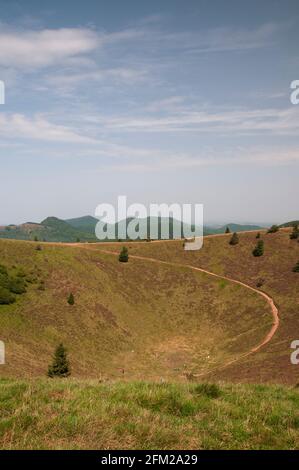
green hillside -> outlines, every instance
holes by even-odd
[[[257,225],[247,224],[243,224],[229,223],[220,227],[215,227],[205,226],[204,229],[204,235],[220,234],[224,234],[226,231],[228,227],[230,231],[231,232],[240,232],[249,231],[262,230],[265,228]]]
[[[133,383],[101,383],[97,381],[59,380],[4,380],[0,381],[0,448],[5,449],[184,449],[299,449],[299,389],[278,386],[244,385],[175,384]]]
[[[19,225],[13,225],[0,228],[0,238],[27,240],[32,240],[37,239],[40,241],[67,242],[76,242],[78,239],[82,241],[96,241],[95,235],[84,231],[83,229],[76,229],[64,221],[55,217],[48,217],[39,224],[30,222]]]
[[[40,223],[45,229],[45,237],[47,241],[75,242],[78,239],[82,241],[96,240],[96,236],[85,232],[83,229],[76,229],[66,222],[62,220],[55,217],[49,217]]]
[[[287,228],[288,227],[292,227],[296,225],[299,225],[299,220],[295,220],[293,221],[287,222],[283,224],[282,224],[278,226],[281,227],[283,228],[283,227]]]
[[[72,227],[80,231],[90,234],[90,235],[94,236],[95,232],[95,227],[98,221],[96,218],[88,215],[88,216],[79,217],[79,218],[66,219],[65,222],[71,226]]]

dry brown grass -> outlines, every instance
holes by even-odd
[[[35,243],[1,240],[0,245],[1,262],[9,266],[16,263],[21,264],[26,272],[32,272],[45,283],[45,290],[39,290],[36,284],[30,285],[27,293],[14,305],[1,308],[0,322],[2,339],[6,342],[7,364],[0,368],[1,375],[29,377],[45,374],[54,348],[61,340],[69,350],[73,376],[80,377],[96,377],[121,379],[184,380],[186,372],[202,373],[241,355],[260,342],[270,327],[272,320],[268,305],[263,298],[243,287],[189,269],[132,259],[127,264],[118,262],[117,257],[97,251],[102,247],[86,245],[76,247],[42,244],[42,251],[35,251]],[[74,292],[75,306],[68,306],[67,299],[69,292]],[[153,244],[144,244],[139,248],[144,250]]]
[[[243,361],[218,373],[213,377],[229,380],[259,382],[267,381],[293,384],[299,381],[299,366],[295,366],[290,363],[290,344],[295,339],[299,339],[299,274],[291,271],[293,267],[299,259],[299,243],[295,240],[290,240],[289,236],[291,229],[285,229],[273,234],[267,234],[261,231],[262,238],[265,243],[265,253],[261,258],[252,257],[252,250],[256,244],[256,232],[239,233],[240,243],[235,246],[229,246],[230,235],[213,236],[205,237],[203,249],[195,252],[182,252],[180,249],[182,241],[177,241],[161,243],[130,244],[129,253],[175,262],[189,264],[240,280],[254,287],[260,279],[263,279],[262,289],[272,297],[278,307],[281,321],[279,328],[272,341],[259,352]],[[116,248],[116,244],[104,248],[112,250]],[[93,245],[93,249],[97,250],[101,247]]]

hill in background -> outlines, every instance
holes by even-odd
[[[283,224],[282,224],[278,227],[284,228],[285,226],[285,228],[289,227],[293,227],[297,225],[299,226],[299,220],[295,220],[293,221],[287,222]]]
[[[37,239],[41,241],[62,242],[75,242],[80,241],[85,242],[98,241],[95,235],[95,229],[96,225],[99,221],[95,217],[89,216],[81,217],[64,220],[54,217],[48,217],[40,223],[30,222],[18,225],[0,226],[0,238],[26,240],[32,240]],[[190,226],[170,217],[169,219],[160,217],[155,219],[158,226],[158,239],[162,239],[162,233],[167,233],[166,229],[169,225],[169,236],[165,237],[169,239],[174,239],[174,233],[181,233],[181,237],[184,237],[183,227],[190,228]],[[203,231],[204,235],[224,233],[228,226],[231,232],[238,231],[257,230],[263,228],[258,226],[248,224],[244,225],[240,224],[228,224],[221,227],[214,228],[205,226]],[[133,218],[129,218],[114,225],[109,226],[115,233],[117,238],[123,239],[123,236],[118,237],[121,226],[126,228]],[[147,228],[147,236],[150,237],[150,221],[154,219],[149,217],[145,221]],[[144,220],[140,219],[140,223],[144,223]],[[190,229],[194,230],[194,225]],[[102,223],[103,228],[106,224]],[[111,241],[115,241],[114,237]]]
[[[75,242],[79,240],[84,241],[94,241],[96,240],[95,236],[80,230],[72,227],[71,225],[64,221],[55,217],[48,217],[39,224],[37,223],[30,222],[18,225],[11,225],[0,228],[0,238],[27,240],[32,240],[37,239],[40,241],[63,242]]]

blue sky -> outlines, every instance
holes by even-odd
[[[299,107],[290,103],[290,83],[299,78],[299,1],[180,1],[55,1],[48,2],[29,1],[0,1],[0,80],[5,81],[6,103],[0,106],[0,130],[1,196],[0,223],[18,223],[30,220],[39,221],[50,215],[65,218],[94,213],[96,206],[103,202],[115,203],[119,194],[128,195],[128,202],[152,203],[159,202],[204,203],[206,222],[281,222],[298,217]]]

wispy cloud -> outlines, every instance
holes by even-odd
[[[207,156],[204,152],[200,152],[196,155],[185,154],[177,155],[173,154],[167,156],[163,159],[157,158],[153,151],[151,162],[143,161],[141,162],[135,161],[117,164],[112,164],[106,167],[106,171],[117,172],[127,172],[132,173],[136,172],[143,173],[151,172],[172,171],[194,169],[204,167],[211,167],[215,166],[219,167],[252,165],[267,166],[275,166],[295,164],[299,164],[299,149],[294,149],[278,150],[275,148],[258,148],[234,148],[227,152],[221,152],[214,150]]]
[[[133,68],[117,67],[119,68],[108,68],[104,69],[97,68],[82,72],[76,72],[74,73],[70,70],[57,74],[53,74],[46,77],[45,81],[50,87],[54,87],[56,91],[63,90],[71,90],[82,84],[86,84],[90,82],[107,82],[117,84],[122,84],[133,85],[140,81],[144,80],[146,78],[147,74],[146,70],[135,69]]]
[[[29,118],[22,114],[0,114],[0,134],[2,138],[12,139],[16,140],[23,139],[28,139],[40,141],[64,142],[86,144],[94,144],[98,141],[89,137],[81,135],[66,126],[51,123],[41,116],[37,115],[32,118]]]
[[[35,115],[30,118],[22,114],[9,114],[5,113],[0,115],[0,125],[1,147],[7,147],[11,146],[11,139],[15,147],[25,140],[31,141],[35,143],[51,143],[59,147],[62,143],[73,144],[78,148],[70,147],[72,155],[78,157],[91,156],[95,157],[100,156],[115,158],[126,158],[127,161],[133,158],[142,159],[152,157],[153,153],[157,158],[162,158],[170,154],[159,150],[153,151],[149,149],[135,147],[128,145],[123,145],[106,140],[94,137],[81,129],[75,128],[65,125],[58,124],[48,120],[44,115]],[[51,156],[51,150],[38,147],[37,154],[46,153]],[[29,148],[29,152],[34,153],[35,150]],[[68,150],[59,151],[60,155]],[[23,147],[20,151],[24,152]],[[28,146],[26,152],[28,154]]]
[[[7,67],[28,68],[37,68],[55,65],[73,57],[90,52],[98,46],[99,42],[98,36],[92,29],[70,28],[36,30],[12,30],[2,25],[0,32],[0,65]]]
[[[123,53],[123,45],[127,47],[127,55],[141,56],[146,60],[145,52],[151,52],[150,57],[154,53],[163,54],[170,49],[191,53],[215,52],[253,49],[267,46],[272,44],[276,34],[280,27],[273,23],[265,24],[255,29],[213,28],[197,31],[191,31],[187,32],[181,31],[175,33],[165,31],[154,21],[145,21],[135,27],[105,32],[89,28],[32,29],[16,28],[0,23],[0,65],[7,67],[28,68],[35,68],[51,66],[66,60],[73,61],[96,50],[107,48],[116,52],[115,47]]]
[[[162,99],[153,101],[145,107],[145,110],[151,112],[168,111],[172,111],[177,108],[182,106],[185,100],[183,96],[172,96]]]
[[[263,131],[284,134],[293,134],[299,132],[299,109],[294,106],[289,106],[288,108],[282,109],[239,109],[212,111],[189,110],[185,108],[164,117],[140,116],[107,117],[99,116],[98,121],[101,125],[110,130],[120,130],[130,132],[199,132],[208,133],[212,132],[229,133],[257,133]],[[158,109],[157,105],[154,102],[152,110]],[[164,105],[169,105],[168,101],[164,99]],[[163,99],[159,104],[163,106]]]
[[[275,43],[275,35],[282,27],[274,23],[268,23],[257,28],[249,29],[240,29],[224,27],[217,28],[213,28],[193,36],[194,41],[193,44],[189,40],[189,53],[202,53],[225,52],[248,50],[271,46]]]

